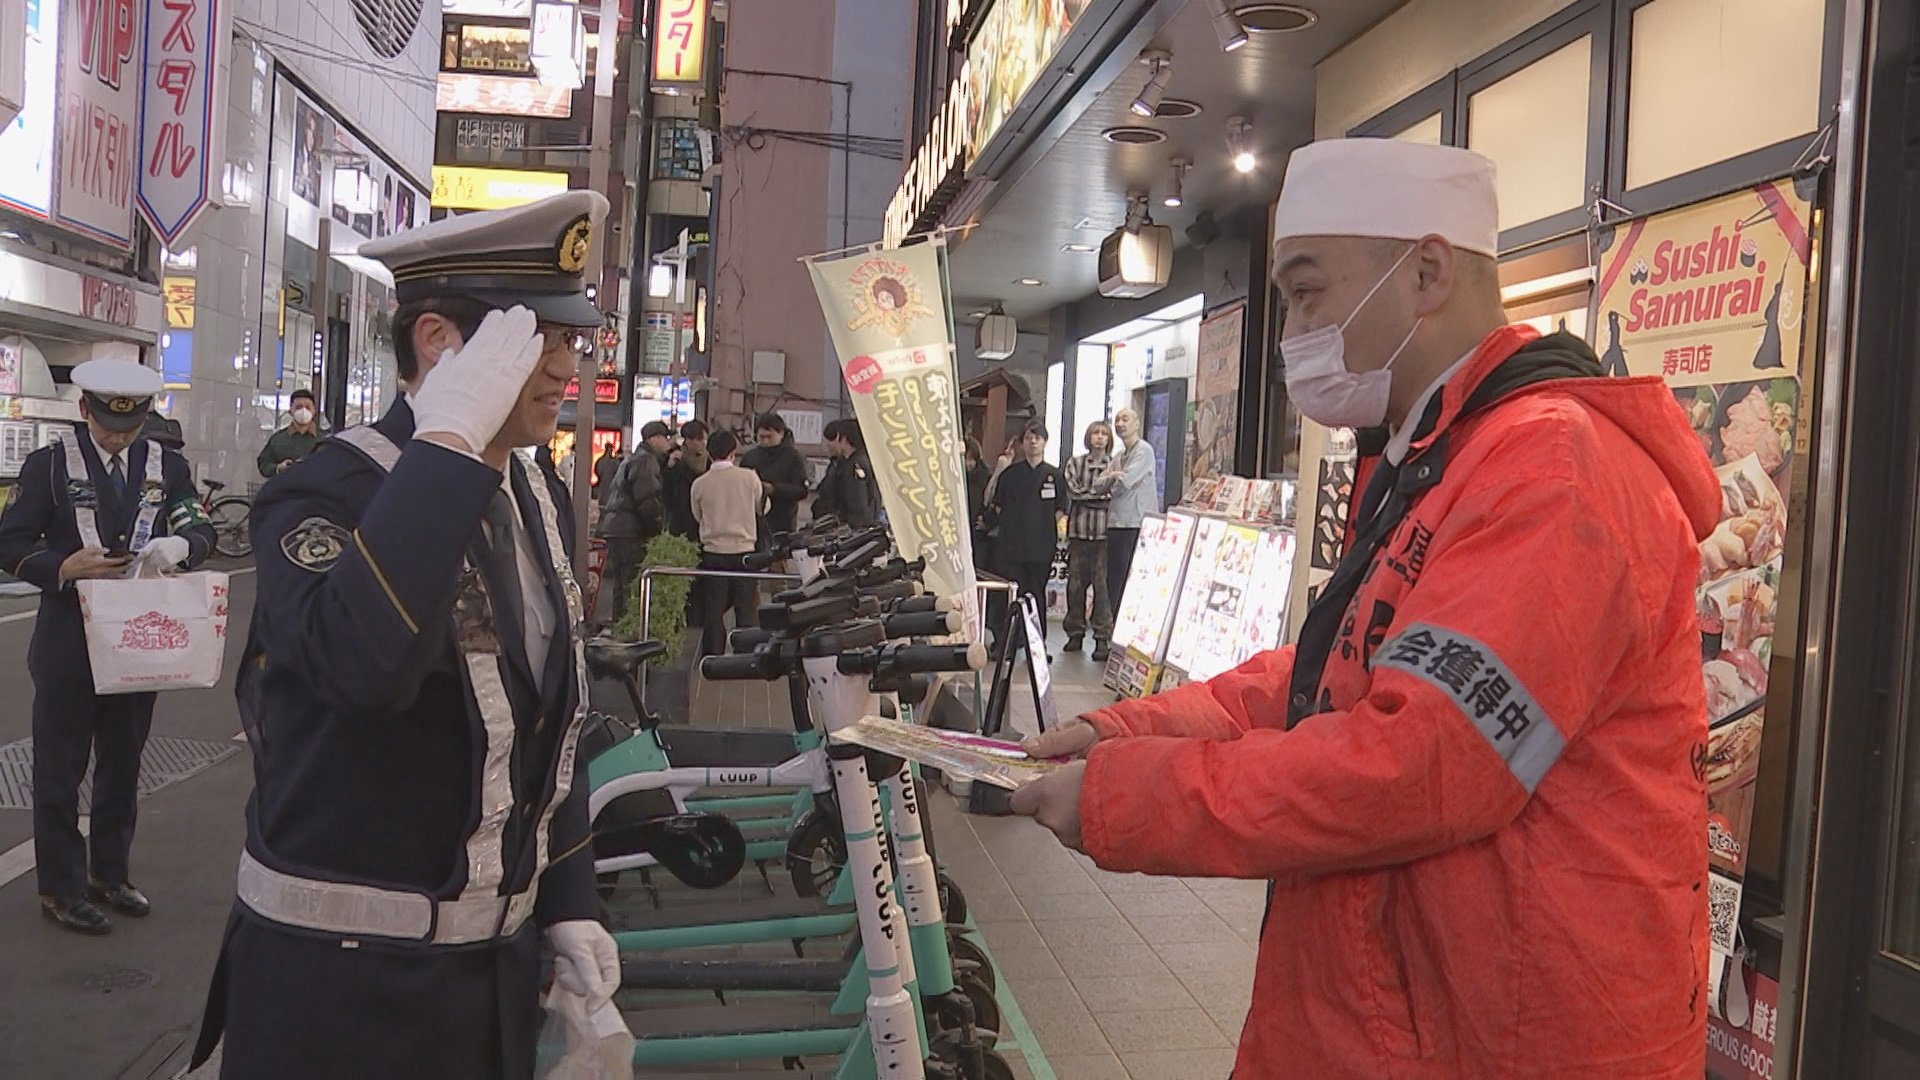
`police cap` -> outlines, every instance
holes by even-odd
[[[70,381],[81,390],[92,418],[108,429],[117,432],[137,431],[145,423],[153,397],[164,389],[161,374],[134,361],[102,358],[88,361],[73,367]]]
[[[362,245],[359,254],[382,263],[392,272],[398,304],[445,296],[466,296],[502,310],[517,305],[529,308],[542,322],[581,327],[600,326],[603,315],[585,295],[585,274],[594,231],[602,226],[610,204],[598,191],[571,190],[519,207],[454,216]]]

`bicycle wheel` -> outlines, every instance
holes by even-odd
[[[231,496],[214,501],[207,516],[215,531],[215,551],[223,556],[236,559],[247,557],[251,552],[251,540],[248,528],[250,505],[245,499],[237,496]]]

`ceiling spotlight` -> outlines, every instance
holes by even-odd
[[[1254,172],[1258,164],[1252,141],[1252,125],[1244,116],[1233,116],[1227,120],[1226,141],[1234,169],[1243,174]]]
[[[1221,48],[1224,52],[1232,52],[1244,46],[1248,40],[1246,29],[1238,17],[1228,6],[1228,0],[1208,0],[1210,17]]]
[[[1170,163],[1172,170],[1171,184],[1163,200],[1163,205],[1169,208],[1176,208],[1183,205],[1183,175],[1192,164],[1188,159],[1176,157]]]
[[[1040,279],[1028,277],[1019,279],[1013,283],[1027,287],[1041,287],[1045,283]]]
[[[1062,246],[1061,251],[1071,253],[1090,253],[1097,250],[1096,246],[1087,244],[1077,243],[1067,243]]]
[[[1130,110],[1141,117],[1155,117],[1166,91],[1171,71],[1171,54],[1163,50],[1149,49],[1142,54],[1140,62],[1150,67],[1151,74],[1148,81],[1131,103]]]
[[[1127,198],[1128,205],[1123,227],[1126,232],[1136,234],[1145,226],[1152,223],[1148,206],[1149,197],[1146,191],[1129,191]]]

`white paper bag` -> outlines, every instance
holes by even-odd
[[[77,583],[96,694],[105,694],[213,687],[220,683],[228,618],[228,574],[216,572],[195,572],[175,576],[85,580]]]

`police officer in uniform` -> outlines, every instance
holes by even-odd
[[[608,1008],[619,979],[618,951],[598,919],[584,771],[574,753],[585,702],[579,589],[567,565],[573,537],[564,487],[524,455],[553,436],[565,387],[602,317],[582,291],[587,252],[608,205],[598,192],[571,191],[520,208],[455,217],[365,245],[361,253],[390,267],[396,283],[395,352],[405,396],[374,424],[338,433],[264,489],[251,514],[259,594],[236,692],[257,771],[236,894],[194,1062],[205,1062],[224,1032],[222,1076],[236,1078],[434,1077],[521,1080],[534,1072],[543,943],[554,952],[558,987],[585,999],[589,1013]]]
[[[815,517],[831,516],[851,527],[864,528],[878,521],[878,492],[873,470],[857,419],[839,419],[828,424],[823,434],[832,457],[826,473],[817,489],[813,511]]]
[[[32,713],[35,865],[43,915],[69,930],[90,934],[110,933],[111,923],[97,904],[134,918],[150,914],[149,900],[129,881],[129,855],[135,827],[138,768],[151,725],[155,693],[95,695],[76,581],[122,577],[145,564],[161,570],[198,565],[214,550],[214,532],[199,508],[190,468],[182,456],[142,437],[152,397],[163,388],[160,374],[133,361],[98,359],[75,366],[70,379],[80,390],[83,421],[28,457],[0,515],[0,567],[43,590],[27,660],[35,688]],[[91,752],[95,759],[89,838],[78,828],[78,792]]]

